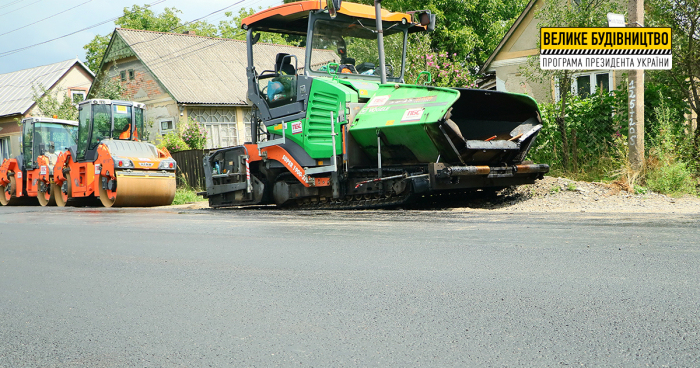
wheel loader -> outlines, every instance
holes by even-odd
[[[435,28],[436,16],[425,10],[392,13],[381,8],[380,0],[375,0],[375,7],[348,2],[315,0],[283,4],[257,13],[242,20],[241,26],[247,33],[247,56],[248,98],[253,103],[252,143],[221,149],[204,158],[207,197],[211,207],[266,204],[307,208],[372,208],[398,206],[426,197],[442,195],[459,196],[472,191],[493,191],[518,184],[531,184],[549,171],[549,165],[529,163],[525,158],[542,125],[537,103],[527,95],[463,88],[444,88],[408,83],[405,78],[408,33],[429,32]],[[263,32],[279,33],[288,39],[301,39],[306,48],[298,53],[277,53],[274,65],[265,65],[256,44]]]
[[[102,205],[106,207],[150,206],[169,205],[173,201],[176,187],[175,180],[176,163],[166,149],[159,149],[151,143],[140,141],[138,137],[144,134],[144,104],[134,102],[100,99],[90,99],[79,103],[78,134],[76,145],[59,155],[53,174],[57,189],[56,202],[58,206],[75,205]]]
[[[0,167],[0,205],[17,205],[21,204],[32,205],[39,204],[43,206],[56,205],[53,178],[53,171],[59,155],[75,144],[78,133],[78,122],[53,118],[39,117],[32,117],[21,120],[21,126],[20,145],[22,150],[20,155],[11,159],[5,159]]]

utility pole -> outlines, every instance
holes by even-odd
[[[631,167],[635,172],[640,172],[644,165],[644,79],[644,70],[630,70],[628,77],[628,110],[629,116],[628,139],[628,145],[629,153],[628,160]],[[644,21],[644,0],[628,0],[628,27],[643,27]]]

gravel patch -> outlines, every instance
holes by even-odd
[[[451,209],[455,211],[471,211],[475,210],[517,212],[584,212],[655,213],[700,213],[700,198],[688,195],[678,198],[651,192],[643,194],[635,194],[616,184],[578,181],[562,178],[546,176],[543,180],[539,180],[533,185],[526,185],[505,189],[493,197],[479,198],[461,207]]]

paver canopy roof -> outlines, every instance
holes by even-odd
[[[288,3],[277,6],[261,11],[243,19],[241,22],[241,28],[254,27],[263,30],[276,32],[289,33],[306,34],[309,11],[324,9],[326,6],[326,0],[308,0]],[[353,18],[362,18],[373,20],[376,18],[375,8],[372,6],[348,2],[343,2],[338,12]],[[407,22],[411,22],[411,16],[407,14],[398,12],[392,13],[385,9],[381,9],[382,20],[386,22],[400,22],[404,18]]]
[[[246,74],[247,60],[246,41],[180,34],[124,29],[116,29],[117,39],[113,39],[105,61],[126,56],[123,49],[128,47],[140,59],[178,103],[201,104],[224,104],[247,105],[247,91],[248,87]],[[298,47],[258,43],[254,48],[254,58],[256,70],[260,72],[273,69],[277,53],[288,53],[297,57],[299,68],[303,66],[306,49]],[[327,52],[329,61],[340,59],[334,52]]]

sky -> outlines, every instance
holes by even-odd
[[[16,52],[14,50],[40,43],[78,31],[112,19],[121,16],[125,7],[130,8],[135,4],[140,6],[156,2],[151,8],[157,14],[167,7],[181,10],[180,17],[183,21],[191,21],[226,7],[232,7],[203,19],[214,24],[226,19],[224,12],[229,11],[237,13],[240,8],[265,8],[281,4],[283,0],[57,0],[0,0],[0,74],[54,63],[75,58],[85,61],[85,51],[82,47],[91,41],[95,35],[108,35],[116,28],[113,21],[46,43]]]

